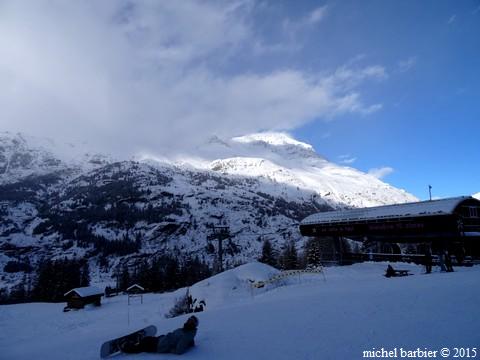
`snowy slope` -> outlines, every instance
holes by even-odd
[[[210,282],[206,311],[198,314],[200,321],[195,347],[181,357],[199,360],[224,359],[240,360],[249,359],[361,359],[363,350],[400,348],[414,350],[418,347],[437,351],[444,347],[478,347],[478,331],[480,291],[478,285],[479,267],[459,268],[453,273],[435,273],[423,276],[421,267],[407,264],[395,264],[399,268],[411,269],[415,276],[386,279],[382,275],[387,264],[365,263],[351,266],[326,268],[326,277],[294,278],[280,286],[252,293],[247,287],[239,287],[244,279],[265,277],[272,269],[260,264],[250,264],[206,280]],[[0,346],[2,359],[30,360],[35,359],[60,359],[81,360],[98,359],[100,345],[104,341],[150,324],[156,325],[160,334],[181,326],[187,316],[171,319],[163,318],[180,291],[167,294],[145,294],[143,305],[138,301],[129,307],[125,295],[103,300],[102,307],[62,313],[63,304],[31,304],[0,306]],[[149,354],[116,356],[119,359],[156,359],[159,355]],[[174,355],[164,354],[162,358],[179,358]],[[192,290],[203,287],[198,283]]]
[[[281,271],[267,265],[257,262],[253,262],[238,267],[228,271],[223,272],[212,277],[199,282],[191,287],[190,292],[193,298],[195,298],[199,301],[204,299],[209,308],[218,308],[251,300],[252,292],[251,284],[261,281],[266,281]],[[178,290],[181,294],[184,290]]]
[[[476,198],[480,200],[480,192],[472,195],[475,199]]]

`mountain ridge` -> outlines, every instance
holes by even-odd
[[[21,261],[27,257],[35,263],[42,258],[81,257],[88,259],[95,278],[107,277],[120,266],[134,263],[136,258],[163,252],[183,256],[197,256],[207,263],[216,261],[210,240],[211,227],[215,225],[229,226],[232,236],[225,250],[225,266],[230,266],[258,258],[264,238],[269,238],[275,249],[280,250],[286,241],[294,241],[299,247],[304,242],[298,231],[297,224],[305,217],[316,212],[355,206],[368,206],[416,200],[412,196],[357,170],[332,164],[314,152],[313,147],[290,138],[285,135],[251,136],[238,141],[217,139],[212,143],[203,146],[195,157],[159,160],[145,155],[141,160],[118,160],[106,155],[88,153],[83,155],[76,153],[74,160],[55,155],[55,146],[48,150],[49,142],[42,142],[42,146],[29,146],[28,136],[1,133],[0,138],[0,214],[3,220],[0,226],[0,272],[9,261]],[[8,283],[15,283],[21,274],[3,274]],[[119,248],[120,244],[127,244],[132,253],[126,254]],[[224,152],[217,152],[219,146]]]

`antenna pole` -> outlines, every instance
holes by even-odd
[[[431,192],[432,186],[430,185],[428,185],[429,189],[429,196],[430,202],[432,200],[432,196]]]

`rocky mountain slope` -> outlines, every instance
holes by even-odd
[[[309,214],[336,208],[416,201],[413,196],[360,171],[331,163],[316,153],[310,145],[299,142],[284,134],[258,134],[226,140],[213,138],[197,149],[195,155],[159,160],[151,156],[138,156],[133,160],[116,161],[107,156],[87,153],[83,148],[25,136],[20,134],[0,133],[0,272],[9,261],[37,261],[43,257],[87,257],[95,278],[101,278],[121,262],[127,262],[145,254],[171,253],[195,255],[209,263],[215,261],[214,245],[209,238],[213,226],[229,226],[231,237],[225,244],[225,264],[231,265],[259,257],[263,239],[267,238],[279,249],[288,239],[302,242],[296,224]],[[3,272],[3,280],[14,282],[20,274]]]

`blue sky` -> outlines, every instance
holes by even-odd
[[[285,131],[310,144],[329,160],[372,173],[397,187],[403,188],[422,199],[427,198],[429,184],[433,185],[433,197],[444,197],[480,192],[479,145],[480,87],[480,0],[384,1],[380,0],[280,1],[227,0],[223,1],[184,0],[180,1],[116,0],[71,2],[41,0],[33,2],[0,1],[0,128],[70,141],[88,141],[93,147],[127,156],[143,150],[160,154],[190,152],[212,135],[231,137],[262,131]]]
[[[381,110],[363,117],[351,113],[328,123],[316,121],[295,130],[296,136],[315,145],[317,150],[333,161],[340,161],[343,154],[353,161],[350,165],[366,171],[372,168],[391,167],[392,171],[384,180],[409,191],[421,199],[428,199],[428,183],[433,186],[432,195],[442,197],[469,194],[480,191],[480,140],[480,1],[401,1],[395,2],[373,1],[340,1],[328,3],[328,14],[315,34],[309,34],[308,48],[315,53],[314,57],[322,58],[321,53],[328,52],[326,59],[318,60],[323,68],[358,58],[362,61],[380,64],[386,68],[389,78],[379,84],[369,84],[362,89],[363,97],[382,104]],[[323,51],[314,45],[329,42],[328,51]]]

